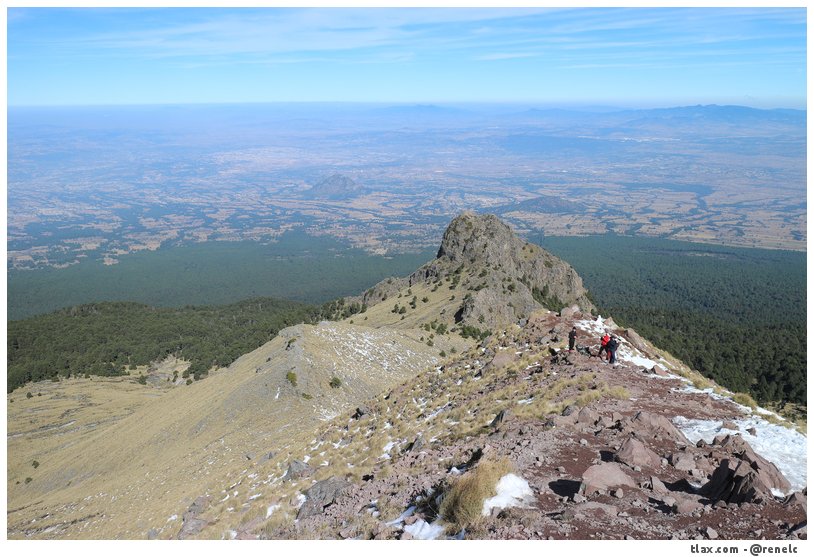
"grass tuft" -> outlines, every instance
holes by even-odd
[[[496,485],[501,477],[511,472],[512,466],[506,458],[498,461],[485,460],[480,462],[476,468],[457,479],[452,485],[441,503],[440,514],[445,520],[457,529],[466,527],[481,520],[484,500],[496,494]]]

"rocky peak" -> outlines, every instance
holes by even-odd
[[[450,289],[461,292],[449,298],[446,315],[454,318],[454,323],[486,331],[491,331],[522,322],[535,311],[544,308],[558,312],[573,305],[582,310],[589,311],[594,308],[576,271],[567,263],[543,249],[520,238],[495,215],[474,213],[467,211],[453,219],[444,234],[436,259],[425,264],[406,279],[388,279],[367,292],[362,302],[371,306],[409,287],[428,285],[434,288],[451,282]]]
[[[437,256],[438,258],[460,263],[492,263],[504,260],[508,260],[507,256],[518,240],[511,229],[494,215],[489,214],[479,215],[471,211],[465,211],[451,221],[444,234]]]

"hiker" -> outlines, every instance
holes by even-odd
[[[607,345],[610,339],[610,337],[606,332],[601,338],[601,344],[597,355],[601,360],[603,352],[607,353],[608,349],[607,350]]]
[[[574,350],[577,333],[575,325],[570,332],[568,336],[569,342],[569,352],[572,352]]]
[[[620,343],[615,335],[612,335],[606,346],[606,350],[608,354],[608,361],[611,365],[616,363],[616,351],[618,348]]]

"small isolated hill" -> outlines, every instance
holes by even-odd
[[[453,219],[445,232],[436,259],[422,266],[408,277],[382,281],[358,299],[369,307],[391,300],[393,295],[409,289],[443,293],[443,305],[437,313],[444,322],[470,330],[493,331],[523,322],[534,311],[544,308],[558,311],[573,304],[588,312],[594,308],[579,276],[570,265],[536,245],[523,241],[505,224],[493,215],[465,212]]]
[[[336,173],[318,182],[309,190],[305,193],[310,197],[315,199],[338,200],[344,200],[354,198],[364,193],[365,188],[350,178],[342,174]]]

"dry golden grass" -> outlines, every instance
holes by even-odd
[[[498,461],[483,460],[472,470],[458,478],[451,486],[441,503],[440,514],[444,520],[459,530],[482,519],[483,502],[496,494],[496,486],[500,478],[512,471],[512,466],[506,458]]]

